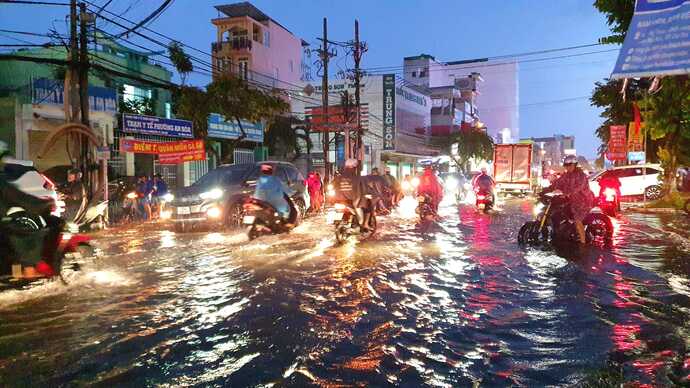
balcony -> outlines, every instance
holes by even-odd
[[[225,41],[212,43],[212,49],[214,53],[218,53],[226,50],[236,52],[250,52],[252,49],[252,40],[245,37],[235,38]]]

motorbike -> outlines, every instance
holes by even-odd
[[[579,239],[577,233],[569,201],[562,193],[555,192],[550,194],[539,194],[538,204],[535,208],[535,220],[526,222],[518,232],[518,243],[522,245],[537,245],[549,243],[577,243]],[[583,221],[587,244],[594,245],[609,246],[613,238],[613,226],[608,216],[595,210],[591,212]]]
[[[368,225],[368,229],[362,232],[358,219],[356,211],[349,203],[335,202],[333,209],[327,213],[327,224],[335,225],[335,233],[336,241],[341,244],[348,240],[352,236],[359,236],[363,239],[367,239],[375,233],[377,226],[376,213],[370,210],[364,210],[371,212]]]
[[[419,194],[417,198],[418,205],[416,209],[416,213],[420,215],[420,221],[433,221],[436,216],[436,212],[434,211],[433,202],[431,196],[427,194]]]
[[[244,214],[243,219],[243,224],[247,226],[247,233],[249,240],[253,240],[265,234],[275,234],[286,233],[299,224],[302,214],[294,202],[289,196],[284,196],[290,205],[290,215],[288,219],[281,217],[274,207],[270,204],[255,198],[248,198],[243,205]]]
[[[488,213],[493,207],[494,203],[493,194],[489,190],[478,188],[476,191],[476,205],[479,210],[485,212],[483,213]]]
[[[605,188],[601,193],[598,199],[598,206],[604,214],[610,217],[616,217],[620,209],[620,204],[618,196],[616,190],[612,188]]]
[[[0,245],[9,244],[2,249],[7,252],[10,247],[25,257],[28,256],[37,259],[35,269],[41,276],[33,278],[22,278],[22,264],[3,259],[2,268],[0,272],[0,291],[11,289],[24,289],[36,284],[60,279],[63,284],[68,284],[72,274],[81,270],[87,262],[94,262],[97,256],[97,250],[92,246],[90,237],[79,233],[79,229],[75,224],[61,222],[59,232],[55,234],[55,241],[45,241],[50,232],[46,220],[42,217],[38,217],[41,221],[41,225],[36,225],[34,221],[36,217],[29,218],[20,216],[3,220],[4,236]]]

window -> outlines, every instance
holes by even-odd
[[[239,77],[243,79],[247,79],[248,69],[248,60],[245,58],[243,58],[238,61],[238,73]]]
[[[165,105],[165,117],[169,119],[172,118],[171,105],[171,103],[166,102]]]
[[[646,175],[650,175],[659,174],[661,173],[661,171],[654,168],[646,168]]]
[[[264,43],[265,47],[270,47],[270,32],[268,31],[264,31]]]
[[[294,64],[292,60],[289,60],[289,68],[291,73],[294,73]]]
[[[274,168],[276,177],[278,178],[285,183],[288,184],[289,180],[288,179],[288,175],[285,167],[281,165],[275,165]]]

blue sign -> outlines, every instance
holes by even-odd
[[[64,81],[41,78],[33,81],[32,90],[32,104],[63,105],[65,100]],[[117,95],[115,89],[92,86],[88,86],[89,106],[90,111],[97,111],[113,113],[117,112]]]
[[[640,162],[640,161],[644,162],[646,159],[645,153],[644,151],[641,151],[637,152],[628,152],[628,160],[631,162]]]
[[[208,120],[208,137],[222,139],[238,139],[241,135],[241,131],[239,125],[233,121],[226,121],[222,115],[215,113],[210,113]],[[240,120],[243,129],[246,135],[244,140],[258,143],[262,143],[264,139],[264,126],[260,123],[252,123],[244,120]]]
[[[690,0],[637,0],[636,8],[612,75],[613,78],[625,78],[648,77],[660,75],[669,75],[686,74],[690,72],[690,21]]]
[[[131,133],[147,135],[153,135],[178,138],[184,138],[193,139],[193,129],[191,121],[175,119],[169,119],[151,116],[131,114],[124,113],[122,119],[122,131],[126,133]]]

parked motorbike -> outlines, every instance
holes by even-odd
[[[536,220],[526,222],[518,232],[518,243],[522,245],[537,245],[549,243],[575,243],[579,241],[569,202],[561,193],[556,192],[549,194],[539,194],[539,204],[535,207]],[[601,212],[593,211],[583,220],[587,244],[606,246],[611,244],[613,237],[613,227],[610,218]]]
[[[327,214],[327,224],[335,225],[335,233],[336,241],[341,244],[348,240],[352,236],[359,236],[363,239],[367,239],[375,233],[377,226],[376,214],[372,211],[369,220],[367,231],[362,231],[356,214],[356,210],[349,204],[340,202],[336,202],[331,210]]]
[[[83,231],[94,230],[99,230],[105,228],[108,223],[108,211],[109,201],[94,197],[90,202],[85,203],[75,215],[73,219],[67,219],[66,221],[77,225],[79,229]],[[60,197],[64,196],[61,192]]]
[[[247,226],[247,233],[249,240],[253,240],[265,234],[273,234],[286,233],[298,225],[303,215],[290,197],[286,196],[285,197],[290,205],[290,215],[288,219],[281,217],[274,207],[268,203],[251,197],[243,204],[244,213],[243,220],[243,224]]]
[[[476,206],[478,210],[485,212],[483,213],[487,213],[492,209],[494,205],[494,199],[493,195],[489,190],[483,189],[476,189]]]
[[[417,198],[418,205],[416,209],[416,213],[420,216],[420,221],[432,221],[436,218],[436,213],[433,206],[433,202],[431,196],[427,194],[419,194]]]
[[[602,192],[598,199],[598,206],[605,215],[616,218],[620,209],[620,203],[618,195],[615,189],[609,188],[605,188]]]

